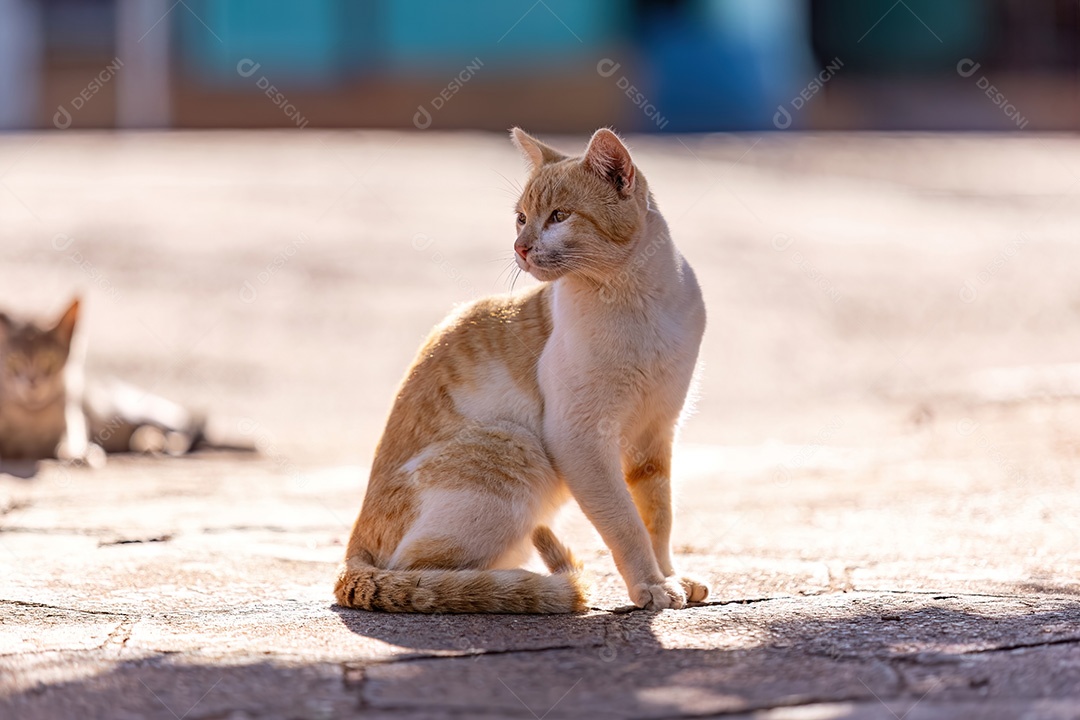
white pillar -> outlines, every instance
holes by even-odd
[[[123,64],[117,75],[118,86],[117,99],[117,126],[131,128],[157,128],[170,126],[171,120],[171,88],[170,67],[171,3],[166,0],[117,0],[117,56]]]
[[[0,130],[35,127],[39,124],[41,112],[42,37],[39,6],[34,0],[0,0]]]

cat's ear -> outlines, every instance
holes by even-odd
[[[10,332],[12,325],[11,319],[4,313],[0,311],[0,341],[4,340]]]
[[[68,308],[64,313],[52,331],[61,341],[64,345],[69,346],[73,337],[78,318],[80,301],[77,297],[72,302]]]
[[[636,176],[636,170],[629,151],[617,135],[607,128],[601,128],[594,133],[586,150],[583,160],[585,166],[613,185],[622,197],[628,197],[633,193]]]
[[[530,166],[530,171],[534,172],[544,165],[564,160],[567,156],[533,138],[518,127],[514,127],[511,131],[511,138],[516,147],[520,150]]]

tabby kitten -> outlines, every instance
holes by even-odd
[[[353,608],[421,612],[575,612],[587,608],[579,564],[548,528],[553,515],[572,495],[608,545],[634,604],[649,609],[677,608],[707,598],[706,584],[676,572],[669,551],[672,522],[670,464],[676,425],[691,381],[705,324],[705,309],[695,275],[675,247],[646,182],[621,140],[607,128],[596,131],[582,157],[567,157],[515,128],[511,136],[532,169],[516,208],[516,260],[519,267],[545,283],[523,294],[484,298],[455,312],[432,332],[403,380],[377,450],[363,504],[334,591],[339,604]],[[553,574],[543,575],[518,569],[533,545]]]
[[[54,325],[49,326],[30,321],[18,321],[0,312],[0,460],[35,460],[60,456],[70,459],[85,459],[89,451],[85,425],[77,394],[69,392],[65,370],[72,352],[72,344],[79,311],[79,301],[75,299]]]
[[[54,326],[31,321],[18,321],[0,312],[0,461],[54,459],[103,466],[106,453],[149,452],[182,455],[197,447],[245,451],[254,448],[211,444],[204,436],[205,419],[179,405],[117,380],[100,381],[84,388],[82,356],[72,346],[79,313],[79,301],[75,299]]]

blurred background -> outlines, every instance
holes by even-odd
[[[431,696],[454,683],[464,717],[502,696],[506,715],[535,715],[486,660],[449,659],[453,681],[368,661],[403,643],[409,656],[504,638],[481,624],[432,626],[438,640],[380,631],[347,645],[327,593],[397,386],[423,339],[455,305],[536,282],[513,274],[514,206],[527,172],[506,131],[516,124],[566,153],[581,153],[597,126],[619,130],[702,287],[708,312],[696,399],[673,459],[679,498],[675,549],[687,570],[716,579],[717,611],[593,626],[577,640],[607,670],[557,659],[562,687],[519,656],[504,655],[509,673],[555,694],[531,704],[571,716],[582,701],[610,716],[689,716],[819,700],[821,717],[860,712],[872,693],[893,709],[946,717],[965,717],[961,702],[1026,698],[1045,717],[1049,694],[1076,695],[1076,598],[1080,591],[1080,139],[1080,2],[1069,0],[0,0],[0,311],[53,321],[80,294],[88,378],[115,377],[209,416],[212,436],[254,444],[260,453],[112,460],[99,472],[48,463],[32,483],[0,475],[0,547],[2,590],[16,621],[0,616],[0,709],[9,677],[57,717],[102,702],[101,717],[164,717],[281,714],[279,664],[325,660],[290,697],[323,701],[332,686],[352,694],[346,707],[432,714]],[[582,515],[571,508],[565,536],[600,581],[606,608],[626,601],[608,551]],[[183,675],[218,657],[276,669],[268,676]],[[543,636],[515,623],[507,632],[531,644]],[[47,717],[22,704],[2,717]],[[325,703],[288,716],[334,715]],[[42,688],[78,677],[60,695]],[[686,704],[665,704],[679,684]]]
[[[1031,412],[1065,412],[1061,403],[1080,396],[1080,287],[1076,282],[1080,147],[1068,132],[1077,129],[1080,5],[1048,0],[0,0],[0,162],[0,308],[48,318],[81,293],[91,376],[115,376],[223,419],[281,462],[368,462],[401,374],[424,336],[454,304],[511,288],[512,206],[525,174],[505,131],[517,124],[567,152],[580,152],[594,128],[610,125],[626,136],[682,248],[702,280],[710,313],[698,412],[684,438],[714,447],[777,441],[803,447],[933,439],[971,449],[954,421],[1002,415],[1006,435],[1023,448]],[[752,452],[755,472],[772,473],[785,454],[775,444]]]
[[[884,129],[1075,130],[1080,26],[1077,3],[1057,0],[457,0],[0,0],[0,128],[428,127],[503,130],[515,123],[543,132],[583,132],[609,123],[625,131],[664,133],[798,128],[819,130]]]

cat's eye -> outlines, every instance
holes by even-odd
[[[518,225],[524,225],[527,219],[525,213],[519,211],[516,216],[516,221]]]
[[[561,210],[554,210],[550,218],[551,222],[556,223],[560,223],[565,221],[569,217],[569,213]]]

